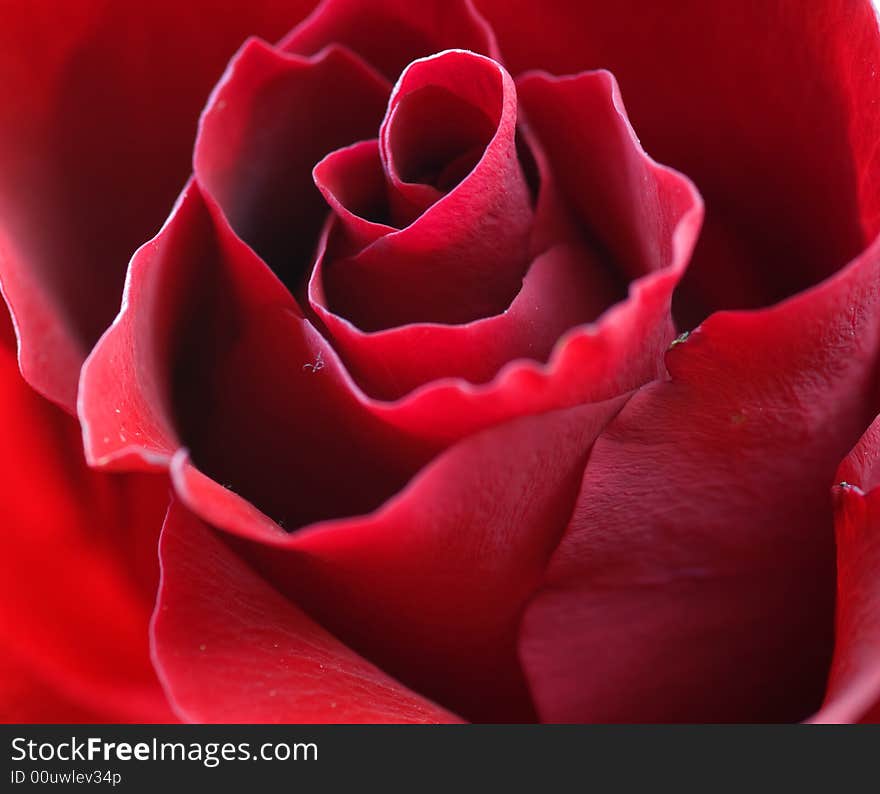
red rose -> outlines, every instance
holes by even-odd
[[[0,280],[12,319],[0,338],[0,395],[5,421],[0,632],[10,653],[0,663],[0,714],[5,720],[296,722],[868,721],[880,717],[880,427],[880,236],[880,31],[871,3],[824,0],[807,11],[789,3],[680,4],[674,13],[640,4],[518,0],[251,2],[225,17],[206,4],[157,3],[133,10],[95,0],[68,7],[5,2],[0,65]]]

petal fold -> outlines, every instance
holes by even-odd
[[[323,244],[312,284],[312,306],[355,380],[368,395],[376,400],[393,401],[404,397],[419,388],[438,380],[456,379],[477,385],[490,383],[505,366],[519,359],[545,363],[561,338],[571,329],[596,319],[611,301],[613,294],[611,287],[594,278],[601,266],[584,247],[559,244],[539,255],[530,266],[517,295],[503,312],[468,323],[453,325],[417,323],[366,334],[344,318],[326,309],[321,295],[319,270],[322,266]]]
[[[837,464],[873,416],[880,340],[880,242],[831,280],[774,308],[756,313],[717,313],[667,355],[670,380],[649,385],[636,394],[595,443],[572,520],[550,564],[544,588],[526,610],[520,642],[521,654],[541,718],[550,722],[788,721],[802,719],[818,706],[831,653],[834,586],[831,489]]]
[[[166,521],[161,540],[162,584],[151,631],[154,660],[169,697],[179,717],[188,722],[241,723],[435,723],[460,721],[453,715],[405,688],[337,641],[256,574],[207,526],[175,502]]]
[[[371,515],[317,524],[286,536],[268,527],[264,519],[231,494],[210,482],[183,461],[172,470],[176,488],[183,502],[214,525],[247,542],[234,546],[280,590],[350,645],[407,684],[470,719],[485,722],[530,721],[535,719],[516,656],[516,634],[522,607],[540,581],[545,565],[568,519],[585,462],[594,438],[626,400],[621,398],[603,404],[570,409],[515,421],[462,441],[430,464],[399,494]]]
[[[375,135],[387,104],[390,85],[348,49],[333,43],[312,57],[286,55],[258,39],[247,41],[230,63],[202,115],[193,160],[195,177],[205,195],[215,201],[236,233],[266,261],[293,292],[307,273],[327,209],[311,179],[312,167],[329,151]]]
[[[822,708],[809,721],[816,723],[880,723],[880,491],[877,486],[880,475],[880,421],[876,420],[841,465],[837,474],[838,484],[835,488],[835,518],[837,561],[837,583],[835,647],[828,688]]]
[[[79,406],[87,457],[93,465],[115,469],[166,469],[177,451],[186,447],[199,467],[292,530],[316,520],[372,510],[400,488],[436,451],[438,447],[397,429],[375,414],[354,388],[330,346],[300,313],[292,296],[251,249],[238,238],[193,182],[185,190],[174,213],[156,239],[142,248],[132,262],[126,302],[120,316],[95,349],[83,369]]]
[[[88,0],[61,7],[51,0],[4,3],[0,36],[0,287],[13,315],[19,340],[19,364],[26,379],[40,392],[73,414],[80,365],[119,307],[126,266],[134,250],[159,228],[189,172],[197,116],[230,55],[247,35],[280,36],[311,10],[311,1],[254,0],[205,24],[205,15],[213,15],[215,4],[199,0],[185,4],[162,0],[139,7],[135,15],[127,4]]]

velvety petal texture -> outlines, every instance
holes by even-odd
[[[118,309],[126,266],[134,250],[159,228],[188,172],[197,116],[226,61],[248,34],[279,37],[312,9],[313,2],[265,0],[236,4],[235,13],[216,14],[214,3],[158,0],[138,8],[105,0],[89,0],[63,5],[47,0],[26,3],[6,0],[0,3],[0,246],[0,286],[14,316],[20,346],[19,357],[24,377],[38,390],[73,413],[80,364]]]
[[[880,423],[876,419],[858,444],[844,461],[837,473],[839,483],[835,489],[835,519],[837,558],[837,598],[834,655],[825,703],[811,721],[822,723],[880,722],[880,507],[878,486],[880,474]]]
[[[160,594],[151,630],[154,660],[173,707],[182,720],[198,722],[241,723],[333,722],[352,723],[431,723],[459,721],[453,715],[407,690],[349,650],[262,580],[202,522],[175,503],[164,526],[160,548],[163,574]]]
[[[166,476],[114,475],[89,471],[82,458],[79,428],[68,415],[35,393],[21,378],[11,347],[12,337],[8,321],[4,316],[0,346],[0,414],[4,419],[0,480],[3,484],[2,524],[0,534],[0,640],[3,650],[0,666],[0,722],[162,722],[174,719],[149,661],[146,630],[156,591],[158,569],[155,545],[170,493]]]
[[[552,722],[788,721],[806,718],[821,700],[831,650],[834,582],[831,488],[837,464],[873,417],[880,327],[880,241],[846,269],[819,287],[762,313],[717,313],[666,356],[670,378],[640,390],[594,444],[572,520],[549,566],[545,586],[527,610],[522,627],[521,652],[541,719]]]

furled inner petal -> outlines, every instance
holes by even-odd
[[[628,283],[637,291],[642,280],[659,278],[657,298],[665,302],[686,261],[677,228],[683,216],[695,207],[695,193],[685,179],[652,162],[641,147],[626,116],[617,84],[609,73],[601,71],[563,78],[533,73],[518,80],[518,97],[525,120],[520,128],[518,154],[524,164],[532,159],[537,194],[528,239],[530,262],[520,289],[502,312],[459,325],[419,322],[368,332],[337,311],[327,296],[325,273],[336,261],[395,235],[391,198],[402,188],[423,188],[428,204],[468,158],[468,137],[480,138],[479,118],[467,120],[456,144],[434,146],[449,159],[449,166],[431,165],[431,147],[414,157],[400,144],[407,139],[407,127],[394,127],[394,110],[383,126],[383,140],[368,140],[333,152],[314,168],[314,178],[334,212],[319,247],[309,286],[309,305],[360,386],[372,397],[392,401],[446,379],[461,379],[469,384],[489,384],[512,362],[548,362],[554,348],[567,347],[566,332],[579,328],[595,340],[598,329],[586,326],[626,296]],[[638,360],[657,360],[647,324],[632,342],[639,345]],[[645,319],[646,311],[631,304],[625,311]],[[584,364],[576,367],[578,381],[588,378]],[[419,177],[433,180],[431,185],[404,181]]]
[[[344,249],[350,254],[355,253],[386,234],[395,231],[390,222],[386,185],[379,149],[378,140],[372,138],[335,151],[327,155],[313,170],[313,178],[339,221],[343,233],[335,235],[334,241],[339,252]]]
[[[455,49],[413,63],[405,70],[393,93],[375,145],[337,153],[315,170],[316,182],[332,206],[342,208],[349,217],[340,230],[344,239],[331,242],[331,249],[343,254],[326,265],[322,284],[328,307],[364,330],[373,331],[416,322],[463,323],[504,311],[520,288],[528,262],[528,240],[532,219],[531,194],[516,153],[516,95],[512,80],[495,60]],[[355,222],[351,219],[366,209],[371,216]],[[377,191],[370,197],[361,192],[371,186]],[[344,236],[355,225],[353,238]],[[350,187],[354,181],[365,187]]]
[[[501,109],[500,98],[492,85],[480,88],[481,96],[465,97],[447,87],[428,83],[405,94],[389,109],[381,129],[379,151],[388,184],[392,218],[396,226],[401,227],[409,224],[456,185],[476,166],[494,135]]]
[[[534,259],[524,277],[522,288],[503,312],[465,324],[447,325],[424,323],[402,326],[375,333],[364,333],[326,308],[321,276],[328,228],[321,246],[310,286],[310,303],[350,372],[365,391],[375,399],[394,400],[440,379],[460,378],[471,384],[489,383],[504,366],[516,360],[546,361],[559,340],[568,330],[596,319],[617,297],[598,260],[586,248],[563,244],[555,245]]]

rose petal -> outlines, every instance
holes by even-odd
[[[312,306],[358,384],[374,399],[395,400],[426,384],[442,379],[462,379],[476,385],[490,382],[505,365],[517,359],[545,362],[562,335],[570,329],[595,319],[608,304],[613,294],[611,287],[601,280],[602,266],[581,247],[558,245],[538,257],[529,268],[519,292],[505,311],[490,317],[461,325],[413,324],[373,333],[364,333],[350,322],[326,309],[320,286],[320,274],[323,264],[323,249],[319,256],[311,286]]]
[[[119,469],[165,467],[178,449],[186,445],[201,468],[291,528],[325,518],[369,511],[397,491],[437,448],[401,432],[379,419],[353,388],[329,345],[301,315],[288,291],[220,218],[215,218],[195,182],[188,187],[162,232],[134,256],[124,309],[84,366],[79,398],[87,459],[94,465]]]
[[[385,174],[383,169],[378,138],[359,142],[332,152],[313,167],[313,179],[341,225],[344,234],[339,235],[353,254],[386,234],[395,232],[395,228],[389,225]],[[320,246],[327,245],[323,239]]]
[[[495,61],[465,51],[448,51],[414,62],[403,73],[392,94],[379,136],[379,151],[388,186],[390,224],[402,228],[379,237],[353,256],[324,262],[321,285],[330,310],[369,332],[416,322],[463,323],[503,311],[519,289],[528,261],[528,242],[532,217],[529,189],[516,155],[516,93],[512,80]],[[434,172],[444,170],[466,150],[481,153],[469,173],[447,192],[436,189]],[[318,183],[325,193],[329,184]]]
[[[379,133],[379,152],[389,190],[391,216],[399,227],[413,223],[447,192],[465,193],[465,188],[456,189],[461,181],[479,179],[469,173],[479,169],[484,176],[479,186],[496,194],[493,204],[507,200],[509,205],[502,204],[498,214],[511,210],[510,227],[516,227],[518,206],[505,193],[504,187],[528,205],[528,193],[524,177],[516,165],[515,135],[516,127],[516,98],[513,83],[500,64],[488,58],[464,50],[447,50],[416,61],[407,66],[395,85]],[[485,177],[487,171],[495,175],[491,184]]]
[[[876,420],[842,464],[837,474],[835,522],[837,546],[837,608],[834,655],[826,697],[821,709],[810,721],[819,723],[880,722],[880,521],[878,480],[880,469],[877,465],[880,436],[880,421]]]
[[[624,397],[610,402],[520,419],[458,443],[419,474],[408,487],[373,515],[317,525],[289,535],[268,532],[263,520],[183,462],[172,471],[181,500],[212,523],[252,542],[236,547],[268,576],[275,586],[349,644],[412,687],[475,721],[531,721],[534,717],[516,656],[516,635],[521,608],[540,580],[547,560],[569,516],[587,454],[596,435],[621,406]]]
[[[550,565],[545,586],[525,613],[521,638],[521,654],[541,718],[550,721],[783,721],[804,718],[821,698],[831,645],[833,582],[830,488],[837,463],[873,415],[880,329],[877,283],[880,276],[880,241],[833,279],[775,308],[761,312],[716,314],[666,357],[671,379],[643,388],[595,442],[572,521]]]
[[[332,43],[342,44],[360,55],[380,70],[390,81],[396,81],[406,65],[415,60],[446,49],[460,48],[497,58],[497,47],[492,30],[475,10],[470,0],[423,0],[417,4],[404,0],[372,0],[368,5],[358,0],[324,0],[309,17],[288,34],[279,46],[285,51],[310,56]]]
[[[122,469],[164,468],[180,444],[174,413],[173,395],[175,362],[182,354],[190,327],[182,324],[188,313],[201,321],[203,313],[195,295],[202,294],[202,304],[223,291],[223,272],[210,215],[196,184],[188,184],[158,236],[140,248],[131,260],[120,314],[83,366],[78,405],[86,457],[92,466]],[[237,282],[257,302],[270,302],[272,290],[282,292],[271,273],[263,269]],[[225,329],[201,328],[195,323],[197,334],[189,344],[197,344],[202,335]],[[235,334],[235,316],[226,317],[225,335]],[[284,305],[292,305],[292,298],[279,298]]]
[[[825,0],[811,4],[810,14],[791,2],[733,3],[721,10],[717,4],[693,0],[677,4],[673,14],[662,4],[646,5],[636,0],[613,3],[576,0],[477,0],[476,5],[492,24],[511,74],[535,67],[563,75],[593,68],[609,68],[620,81],[635,128],[651,155],[689,175],[699,187],[707,206],[707,221],[677,308],[687,329],[715,309],[761,306],[772,303],[820,281],[858,254],[877,235],[880,217],[876,139],[880,120],[876,73],[880,66],[878,23],[869,0]]]
[[[376,134],[391,87],[352,53],[335,45],[310,58],[282,54],[262,41],[250,39],[231,61],[202,116],[194,156],[194,173],[205,194],[215,200],[234,229],[275,271],[294,290],[309,266],[327,209],[311,180],[312,167],[329,151]]]
[[[175,390],[182,440],[201,469],[215,480],[248,499],[290,531],[322,519],[358,514],[374,509],[405,485],[409,478],[433,455],[436,449],[399,432],[376,417],[351,388],[344,370],[315,328],[287,308],[264,307],[259,317],[255,311],[225,348],[215,349],[212,362],[204,344],[186,358]]]
[[[0,460],[0,478],[4,484],[0,549],[0,640],[4,649],[0,670],[0,722],[147,722],[171,720],[172,716],[150,664],[145,633],[158,582],[155,545],[168,500],[167,478],[141,475],[109,475],[89,471],[82,458],[79,429],[73,419],[32,391],[20,376],[12,349],[0,342],[0,413],[4,418],[4,453]]]
[[[683,178],[670,179],[670,171],[655,163],[646,155],[627,117],[618,85],[613,75],[603,70],[561,78],[542,73],[530,73],[519,78],[517,88],[531,135],[540,145],[541,162],[566,210],[572,215],[575,229],[589,241],[589,247],[604,251],[624,280],[628,282],[669,267],[674,255],[672,233],[688,200]]]
[[[313,3],[258,0],[237,6],[233,13],[214,14],[215,5],[207,2],[182,3],[163,0],[142,5],[134,15],[128,5],[89,0],[61,6],[50,0],[5,3],[0,42],[0,285],[15,317],[20,346],[20,364],[25,377],[37,390],[72,412],[80,364],[117,309],[126,265],[134,249],[160,226],[189,170],[193,135],[199,110],[228,57],[247,34],[279,35],[302,17]],[[204,23],[208,13],[215,17],[209,26]]]
[[[348,723],[423,723],[456,722],[458,718],[403,687],[345,647],[271,587],[234,554],[214,532],[176,503],[168,514],[160,546],[163,576],[151,633],[155,662],[168,696],[181,719],[194,722],[303,723],[343,722]]]
[[[631,283],[628,298],[605,312],[594,324],[570,330],[558,342],[546,365],[521,360],[508,363],[489,384],[478,386],[444,379],[428,384],[394,403],[372,402],[373,412],[402,430],[436,443],[446,443],[510,418],[583,403],[605,400],[629,391],[662,373],[662,354],[674,335],[669,308],[670,296],[686,266],[702,219],[702,203],[691,183],[678,174],[653,163],[645,156],[647,176],[671,207],[668,213],[670,227],[664,231],[669,240],[670,259],[666,268]]]

